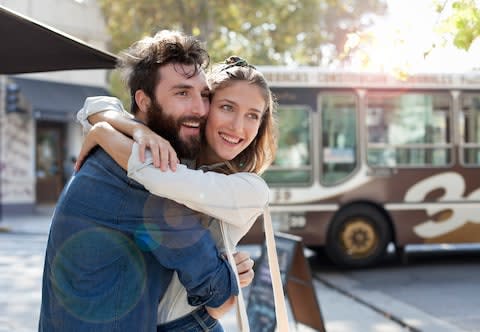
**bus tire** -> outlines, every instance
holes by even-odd
[[[384,256],[388,244],[391,240],[391,232],[390,227],[386,218],[378,209],[371,205],[364,204],[358,205],[358,204],[347,207],[339,212],[334,218],[328,230],[326,248],[326,254],[335,264],[346,267],[363,267],[375,264]]]

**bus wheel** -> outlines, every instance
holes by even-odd
[[[362,267],[374,264],[385,254],[388,243],[391,239],[391,232],[387,221],[383,214],[373,206],[367,205],[353,205],[339,212],[330,225],[327,236],[326,252],[329,258],[335,263],[342,266],[351,267]]]

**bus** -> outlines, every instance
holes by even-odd
[[[386,74],[330,71],[312,68],[259,67],[269,81],[278,103],[279,140],[276,160],[263,176],[271,188],[271,209],[275,230],[301,236],[307,247],[317,249],[324,248],[328,257],[337,264],[350,267],[361,267],[378,263],[391,243],[401,251],[409,244],[444,244],[480,242],[480,73],[450,74],[419,74],[401,78]]]

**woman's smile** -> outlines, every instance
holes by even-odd
[[[222,139],[226,141],[226,143],[230,144],[235,145],[241,142],[242,140],[241,138],[237,137],[224,133],[220,132],[222,133],[219,133],[220,137],[222,137]]]

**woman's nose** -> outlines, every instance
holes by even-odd
[[[243,117],[238,115],[237,115],[233,117],[230,123],[230,128],[236,132],[240,132],[243,128]]]

